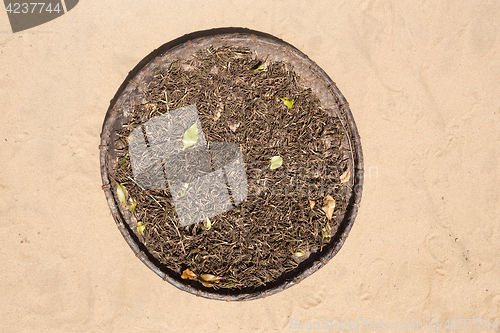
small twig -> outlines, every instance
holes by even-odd
[[[186,253],[185,248],[183,247],[185,247],[183,243],[181,235],[177,227],[175,222],[173,220],[172,223],[179,237],[181,245],[182,245],[182,249],[184,253],[185,255]],[[168,220],[166,217],[167,222],[168,224]]]
[[[149,197],[153,199],[162,209],[164,209],[163,207],[158,200],[148,193],[146,193]],[[145,189],[132,178],[129,176],[126,177],[131,180],[139,187],[144,191],[146,191]]]
[[[165,96],[165,100],[159,100],[164,103],[165,103],[167,108],[167,112],[169,112],[168,99],[167,95],[167,91],[165,90],[164,92]]]

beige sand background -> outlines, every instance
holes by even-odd
[[[206,1],[112,0],[105,1],[81,1],[74,9],[58,19],[26,31],[12,34],[6,13],[0,9],[0,263],[0,332],[255,332],[294,331],[295,324],[326,320],[343,322],[361,319],[376,322],[422,322],[423,330],[398,330],[426,332],[429,320],[438,320],[441,332],[446,319],[488,318],[491,322],[500,316],[500,191],[499,186],[500,99],[500,1],[425,1],[368,0],[340,1]],[[113,221],[101,187],[98,152],[100,130],[110,101],[128,73],[142,58],[159,46],[188,32],[224,26],[241,26],[270,33],[295,45],[319,64],[338,85],[350,103],[362,139],[366,171],[365,189],[358,217],[343,249],[328,265],[294,287],[265,299],[239,303],[219,302],[196,297],[167,284],[135,258]],[[332,330],[338,332],[371,331],[368,327]],[[462,331],[491,332],[495,329],[467,329]]]

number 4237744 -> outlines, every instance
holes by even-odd
[[[61,10],[58,2],[53,8],[51,3],[45,4],[47,3],[9,3],[5,10],[9,13],[18,14],[25,14],[29,13],[34,14],[41,14],[44,12],[50,13],[55,12],[60,13]]]

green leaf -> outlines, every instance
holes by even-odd
[[[204,222],[204,226],[207,231],[210,230],[212,225],[210,220],[208,217]]]
[[[290,109],[292,109],[294,102],[290,100],[286,97],[281,97],[283,98],[280,98],[286,106]]]
[[[267,71],[266,64],[265,62],[263,63],[259,66],[256,68],[250,68],[255,72],[257,72],[261,70],[266,71]]]
[[[139,233],[143,236],[144,236],[144,234],[145,226],[141,223],[143,222],[138,222],[137,225],[137,229]]]
[[[324,240],[328,240],[331,237],[330,234],[324,226],[321,230],[322,235],[322,239]]]
[[[124,157],[120,163],[120,167],[121,166],[126,163],[126,161],[129,156],[128,152]]]
[[[193,145],[197,142],[198,138],[198,132],[197,123],[196,121],[193,125],[186,130],[183,136],[183,150],[188,147]]]
[[[128,194],[126,188],[122,185],[115,181],[117,188],[117,195],[119,200],[124,208],[126,207],[127,198]]]
[[[305,252],[304,251],[299,249],[300,250],[297,250],[294,254],[295,257],[301,257],[305,256]]]
[[[186,193],[189,186],[189,184],[188,183],[184,183],[183,188],[181,190],[179,198],[180,198],[184,197]]]
[[[272,170],[278,168],[282,166],[283,161],[282,157],[278,156],[273,156],[270,163],[270,169]]]
[[[137,205],[137,201],[135,199],[129,198],[129,202],[131,203],[131,208],[130,206],[131,213],[133,213]]]

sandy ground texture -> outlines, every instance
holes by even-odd
[[[168,1],[81,1],[71,12],[45,24],[13,35],[6,13],[0,7],[0,241],[0,287],[0,332],[289,332],[319,322],[314,331],[363,332],[396,330],[398,322],[403,331],[444,331],[447,319],[500,319],[500,204],[500,155],[500,1],[429,1],[361,0],[347,1]],[[288,41],[318,63],[334,80],[348,100],[361,135],[365,159],[366,177],[361,207],[353,228],[341,252],[320,270],[289,290],[252,302],[222,302],[198,298],[164,282],[136,258],[115,225],[102,190],[98,157],[101,127],[111,99],[131,69],[150,52],[166,42],[190,32],[224,26],[245,27],[266,32]],[[494,328],[469,329],[469,320],[464,331],[493,332]]]

